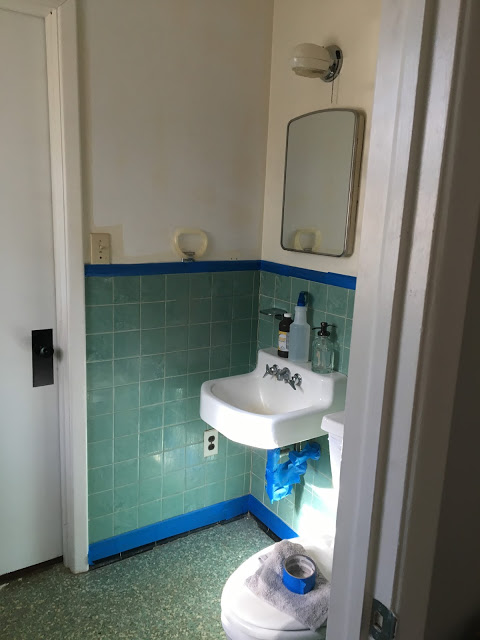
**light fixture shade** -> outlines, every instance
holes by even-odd
[[[291,61],[292,70],[298,75],[313,78],[319,78],[326,82],[331,82],[338,76],[343,62],[343,57],[341,49],[335,45],[325,47],[310,43],[302,43],[295,47]]]

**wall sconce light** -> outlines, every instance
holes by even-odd
[[[296,46],[293,52],[291,63],[292,70],[298,75],[313,78],[319,78],[325,82],[331,82],[339,75],[343,61],[343,56],[342,51],[337,45],[332,45],[325,47],[309,43],[304,43]]]

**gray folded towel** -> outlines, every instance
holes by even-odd
[[[318,630],[327,620],[330,595],[330,584],[317,568],[316,581],[314,589],[308,593],[302,595],[291,592],[283,584],[282,577],[284,560],[291,555],[307,553],[302,545],[285,540],[276,544],[270,553],[260,558],[262,563],[259,569],[246,580],[247,587],[256,595],[278,609],[288,614],[307,627],[314,631]]]

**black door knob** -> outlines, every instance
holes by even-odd
[[[54,353],[54,348],[50,346],[40,346],[36,347],[35,351],[39,357],[45,358],[49,358],[53,357]]]

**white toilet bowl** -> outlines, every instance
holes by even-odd
[[[221,601],[222,617],[222,625],[229,640],[324,640],[326,632],[326,626],[314,632],[304,626],[289,615],[275,608],[252,593],[245,584],[246,578],[254,573],[260,565],[259,557],[271,551],[273,545],[248,558],[230,577],[223,588]],[[328,534],[313,541],[305,538],[293,538],[292,541],[301,544],[309,555],[315,560],[319,569],[327,579],[331,580],[334,538]]]

